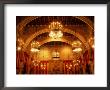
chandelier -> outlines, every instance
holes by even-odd
[[[49,37],[56,39],[60,38],[64,35],[63,34],[61,30],[63,29],[63,26],[61,24],[61,22],[60,24],[57,20],[57,22],[52,22],[49,26],[50,31],[51,30],[49,34]]]
[[[39,42],[36,41],[32,41],[31,46],[31,50],[29,51],[34,52],[39,52],[40,51],[39,48],[40,45]]]
[[[72,44],[72,47],[81,47],[82,43],[81,42],[77,40],[78,41],[74,41]]]
[[[81,46],[82,48],[82,43],[78,40],[74,41],[72,44],[73,52],[78,53],[82,51],[82,50]]]
[[[91,47],[94,48],[94,38],[92,36],[88,41]]]
[[[20,51],[22,48],[24,44],[24,42],[22,38],[18,38],[17,41],[17,51]]]
[[[74,50],[72,51],[78,53],[82,51],[82,48],[79,47],[79,48],[72,49]]]
[[[38,48],[40,46],[39,42],[35,41],[32,41],[31,46],[31,48]]]

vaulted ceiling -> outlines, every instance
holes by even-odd
[[[46,44],[44,43],[55,41],[51,39],[50,39],[49,35],[50,29],[48,28],[50,23],[54,21],[54,22],[56,21],[60,22],[63,26],[63,31],[62,29],[63,34],[63,38],[58,41],[63,42],[70,44],[71,46],[73,42],[78,40],[81,41],[85,49],[89,49],[90,48],[90,44],[89,42],[90,38],[94,38],[94,16],[17,16],[16,19],[16,25],[17,25],[16,29],[17,39],[20,38],[23,40],[24,44],[23,43],[23,48],[24,50],[29,46],[32,41],[34,41],[34,40],[39,42],[40,44],[41,45]]]

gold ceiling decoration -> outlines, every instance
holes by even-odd
[[[49,26],[50,31],[51,30],[49,34],[49,37],[56,39],[60,38],[64,35],[63,34],[61,30],[63,29],[63,25],[61,25],[61,23],[57,21],[58,22],[52,22]]]
[[[63,25],[61,25],[61,23],[57,21],[58,22],[53,22],[49,25],[49,29],[53,30],[57,29],[58,30],[62,30],[63,29]]]

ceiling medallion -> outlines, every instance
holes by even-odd
[[[61,24],[61,22],[60,24],[57,20],[57,22],[52,22],[49,26],[50,31],[51,30],[49,34],[49,38],[50,37],[54,39],[57,39],[62,37],[63,35],[62,31],[60,31],[64,28],[63,27]]]

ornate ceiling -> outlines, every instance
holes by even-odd
[[[89,39],[92,38],[94,38],[94,16],[17,16],[16,19],[16,24],[17,26],[16,30],[17,36],[16,34],[17,38],[17,41],[20,37],[22,39],[23,43],[23,50],[24,50],[30,45],[33,40],[34,42],[34,40],[39,42],[40,46],[44,45],[45,43],[54,41],[56,40],[52,40],[48,35],[50,31],[50,29],[48,27],[51,22],[56,21],[61,22],[63,26],[63,31],[62,29],[63,35],[64,36],[60,39],[55,41],[57,41],[64,42],[70,45],[72,45],[73,42],[79,40],[82,44],[85,49],[89,49],[90,47]]]

